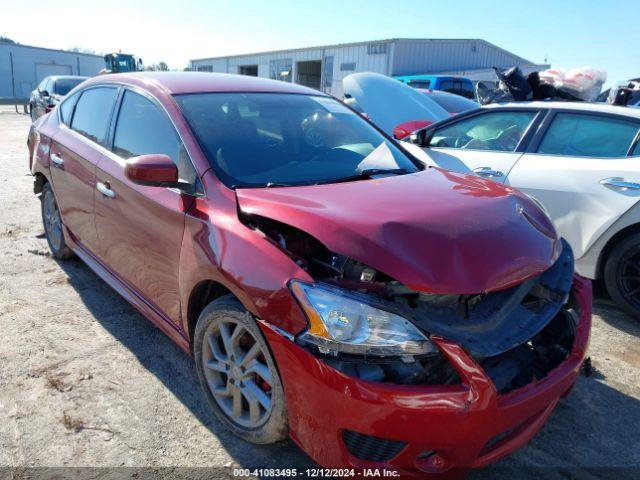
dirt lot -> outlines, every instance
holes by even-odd
[[[231,436],[209,413],[190,359],[77,259],[59,263],[49,256],[40,218],[40,204],[32,192],[32,178],[28,175],[26,138],[30,122],[28,116],[15,114],[9,107],[0,109],[0,396],[0,478],[32,478],[36,471],[24,467],[155,467],[151,469],[114,469],[120,476],[141,478],[145,473],[175,478],[223,476],[224,469],[185,470],[181,467],[288,467],[306,467],[314,464],[290,442],[266,447],[251,446]],[[561,402],[545,427],[527,447],[492,467],[472,474],[473,479],[538,477],[543,478],[640,478],[640,325],[624,315],[598,291],[590,351],[595,371],[591,377],[582,376],[570,397]],[[90,473],[89,478],[101,478],[107,470]],[[48,470],[66,476],[71,470]]]

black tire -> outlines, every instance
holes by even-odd
[[[604,271],[604,279],[607,290],[614,301],[627,313],[636,319],[640,319],[640,233],[636,233],[627,237],[621,241],[611,250],[605,264]]]
[[[33,104],[30,104],[30,116],[33,124],[37,118],[35,116],[34,108]]]
[[[285,439],[288,433],[285,398],[281,380],[269,347],[256,322],[252,316],[234,296],[228,295],[211,302],[200,314],[194,333],[194,355],[198,376],[205,395],[218,419],[231,431],[240,438],[255,444],[269,444]],[[251,395],[257,386],[270,401],[270,409],[264,408],[259,402],[260,420],[251,425],[253,416],[250,407],[258,401],[254,395],[252,404],[239,391],[246,391]],[[261,352],[249,365],[260,365],[268,379],[268,383],[255,373],[246,373],[250,370],[238,367],[243,357],[249,357],[247,351],[251,352],[253,346]],[[231,349],[232,355],[226,355],[227,362],[221,362],[217,360],[223,351],[227,352],[220,324],[224,325],[225,331],[230,343],[234,341],[239,345]],[[236,419],[228,410],[235,412],[236,393],[241,396],[242,408],[246,407],[246,411]],[[217,338],[217,356],[213,352],[211,340]],[[216,382],[220,383],[217,396],[212,393]],[[243,350],[242,343],[245,339],[250,346]],[[209,365],[216,362],[217,368],[205,367],[205,362]],[[220,366],[227,368],[228,373],[221,373]],[[239,368],[243,371],[238,374],[232,372]],[[239,325],[242,333],[236,336]],[[232,406],[226,404],[227,400]]]
[[[74,256],[73,252],[67,245],[64,236],[63,227],[56,199],[50,184],[48,182],[44,184],[41,198],[41,211],[45,235],[50,250],[53,257],[60,260],[70,258]],[[49,209],[55,209],[51,212]]]

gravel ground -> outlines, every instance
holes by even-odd
[[[233,437],[213,418],[202,395],[191,359],[77,259],[58,263],[49,256],[40,217],[40,203],[32,193],[32,177],[28,176],[26,138],[30,122],[28,116],[13,113],[11,108],[0,109],[0,332],[0,478],[24,478],[69,476],[75,469],[35,469],[31,467],[107,467],[112,470],[79,470],[91,478],[102,478],[116,472],[119,478],[141,478],[148,474],[170,478],[220,477],[232,471],[229,467],[313,467],[309,458],[290,442],[258,448]],[[590,352],[595,373],[589,377],[581,376],[570,397],[561,402],[542,431],[525,448],[489,468],[472,473],[471,479],[522,478],[601,478],[640,477],[640,344],[640,324],[626,316],[596,287],[595,311]]]

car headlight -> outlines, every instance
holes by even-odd
[[[360,295],[337,288],[325,285],[309,284],[294,280],[290,284],[291,291],[302,307],[308,318],[311,327],[302,336],[305,341],[315,344],[323,354],[339,352],[354,354],[387,356],[400,355],[419,355],[436,352],[436,346],[417,329],[415,325],[402,316],[377,308],[368,303],[365,295]]]

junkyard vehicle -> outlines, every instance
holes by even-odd
[[[449,117],[450,113],[431,97],[416,89],[409,87],[387,76],[375,73],[356,73],[349,75],[343,79],[344,102],[352,108],[364,115],[386,133],[401,138],[436,121]]]
[[[595,101],[616,105],[640,107],[640,78],[634,78],[613,87],[602,92]]]
[[[141,71],[143,70],[143,64],[141,59],[131,54],[117,53],[113,53],[104,55],[105,67],[100,73],[123,73]]]
[[[451,115],[452,115],[478,108],[480,106],[478,102],[464,97],[443,91],[434,90],[416,89],[426,95],[437,103]]]
[[[88,78],[83,76],[49,76],[44,78],[35,90],[31,94],[29,102],[30,111],[32,122],[41,116],[50,111],[63,99],[65,95],[79,84]]]
[[[396,76],[395,79],[413,88],[434,90],[448,92],[460,96],[471,99],[475,98],[475,90],[472,81],[466,77],[442,75],[426,75],[421,74],[415,75]]]
[[[588,341],[591,311],[591,282],[574,274],[572,253],[538,205],[518,191],[481,178],[425,167],[360,115],[325,94],[299,85],[244,76],[179,72],[96,76],[71,94],[53,113],[37,121],[30,134],[31,169],[41,198],[45,231],[53,257],[60,259],[76,254],[194,358],[199,377],[215,415],[234,433],[253,443],[270,443],[288,436],[322,466],[393,469],[405,475],[450,474],[487,464],[522,446],[536,433],[577,378]]]
[[[424,159],[427,163],[459,172],[471,173],[513,186],[532,196],[544,206],[560,235],[571,244],[576,258],[576,269],[582,275],[592,279],[603,278],[611,297],[632,316],[640,317],[640,147],[640,110],[592,103],[554,102],[523,102],[503,105],[493,105],[465,113],[430,127],[413,137],[426,151]]]

